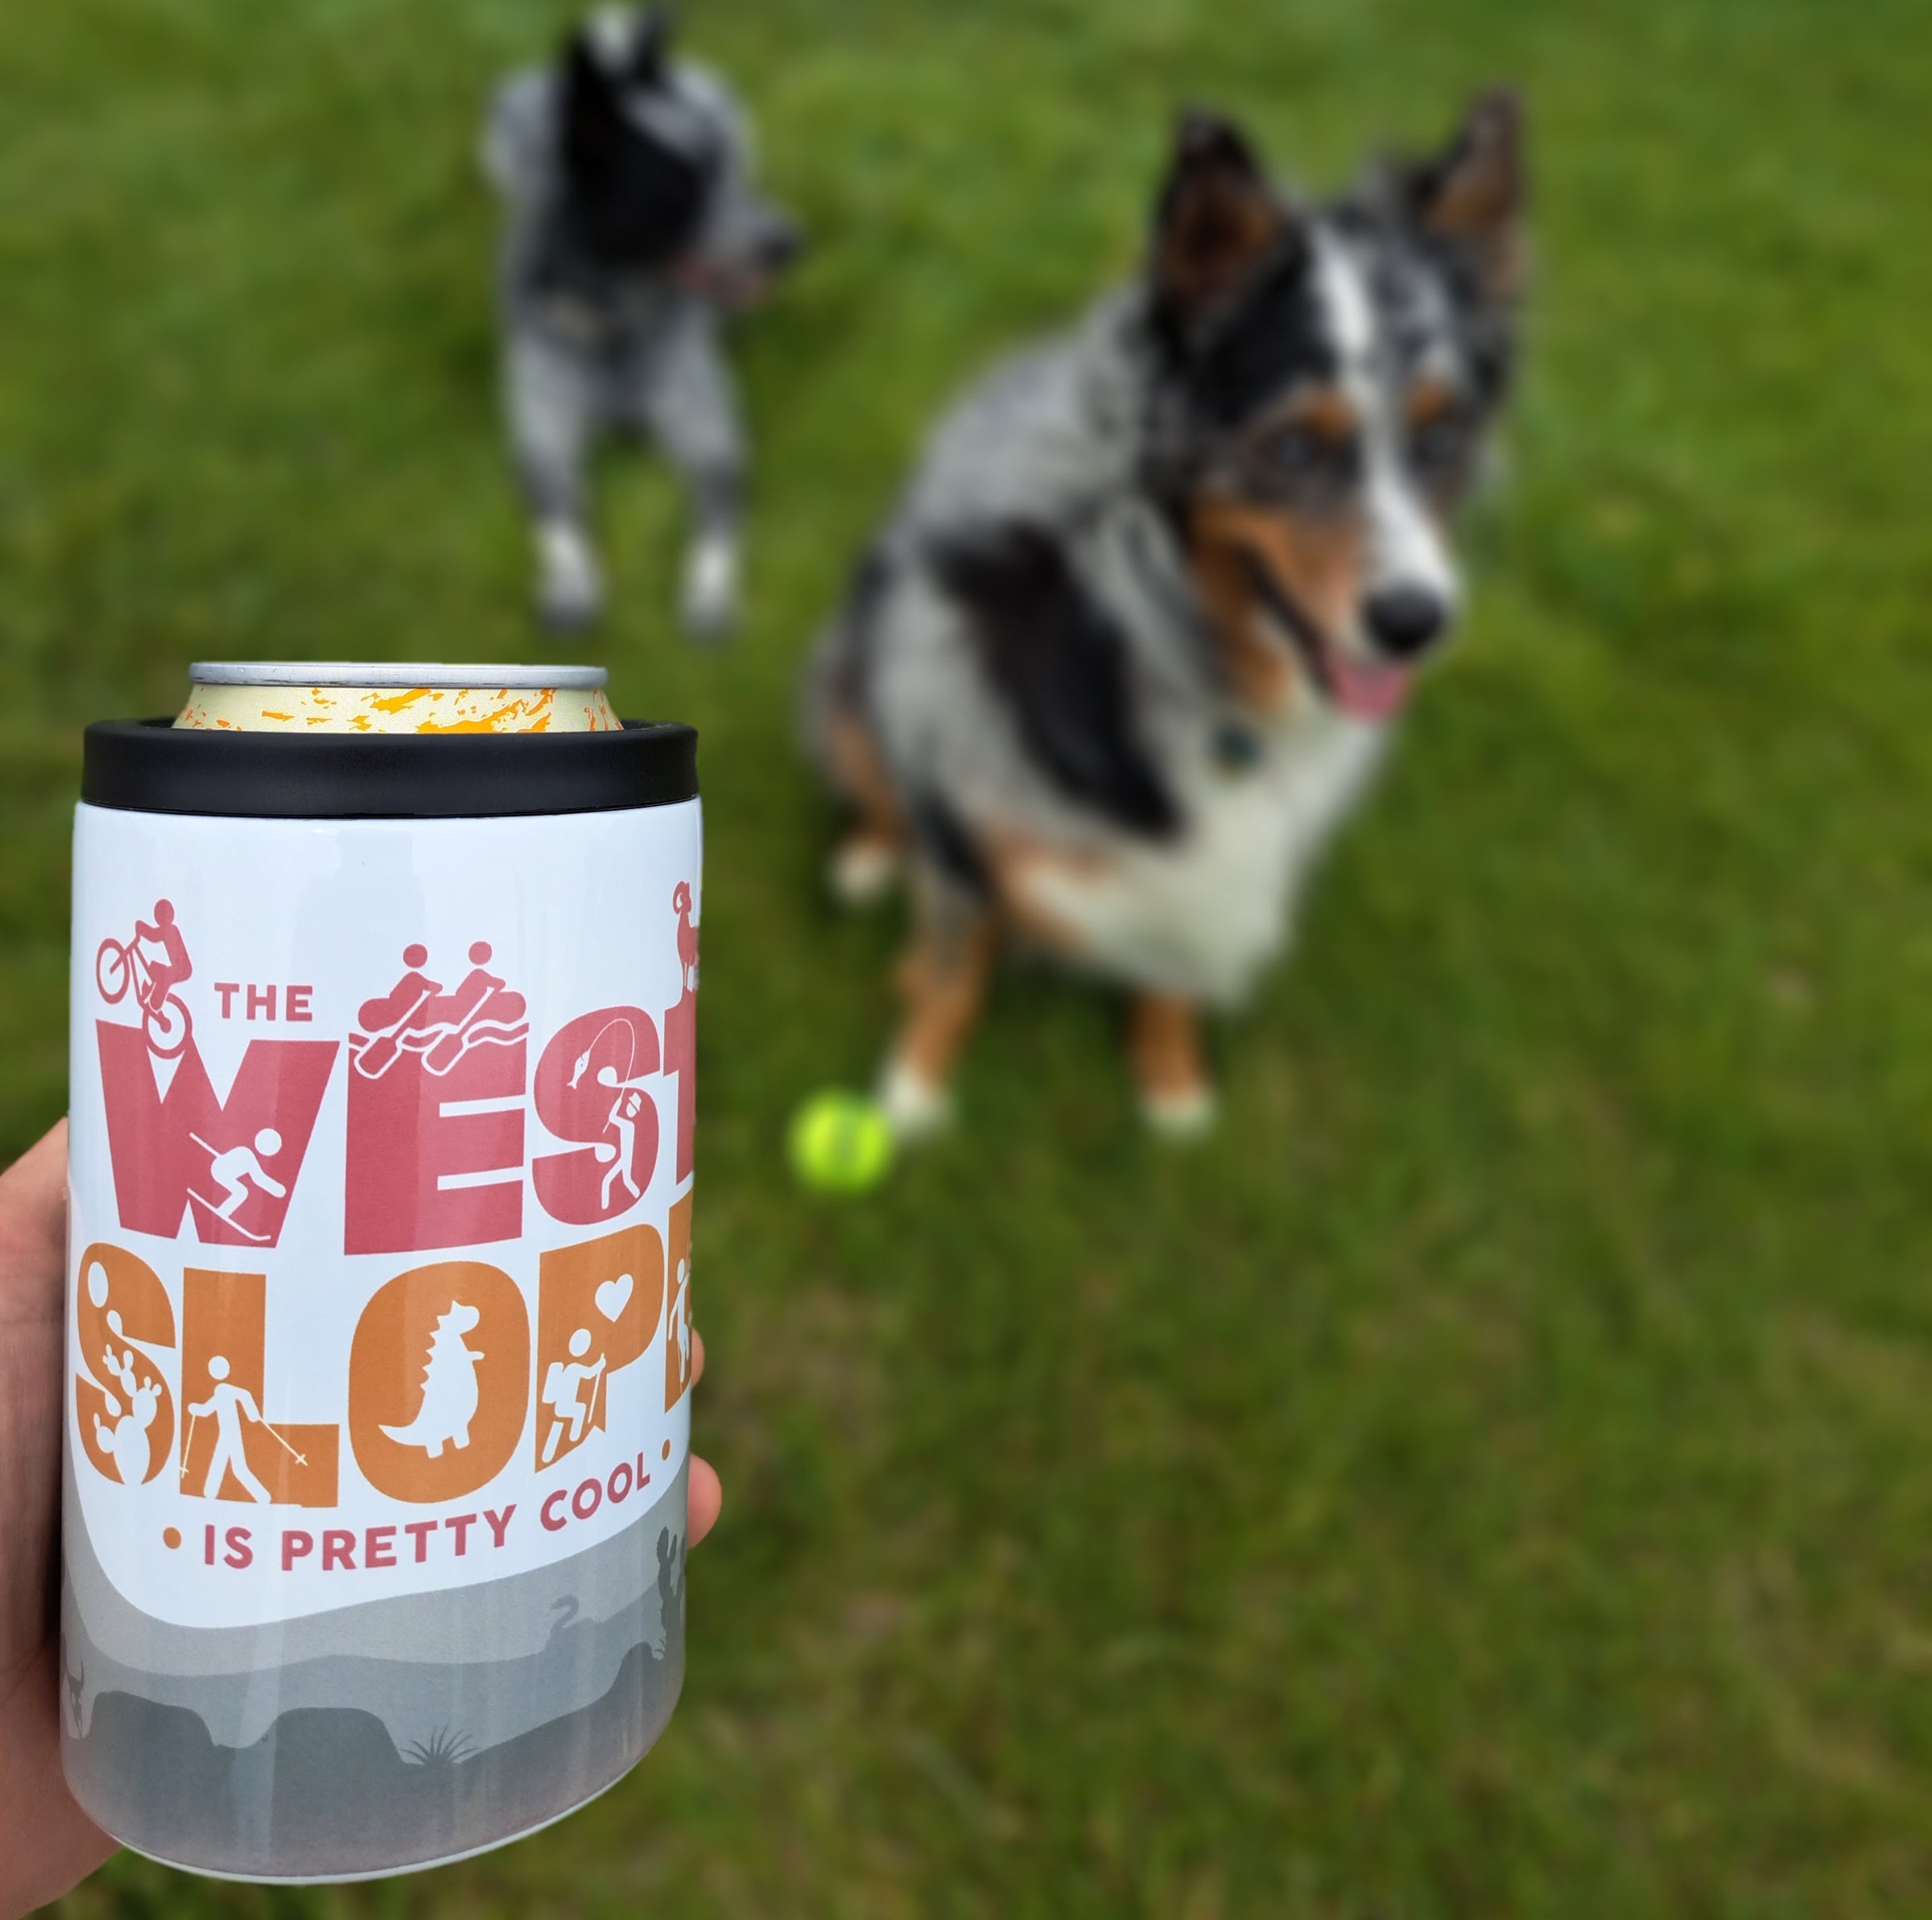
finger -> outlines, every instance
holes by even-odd
[[[58,1751],[58,1678],[52,1644],[43,1647],[0,1707],[0,1914],[25,1913],[56,1898],[114,1852],[116,1844],[86,1819],[71,1796],[62,1778]]]
[[[705,1364],[705,1349],[702,1336],[694,1329],[692,1334],[692,1358],[691,1384],[694,1387],[702,1378]]]
[[[708,1534],[718,1519],[722,1503],[721,1484],[716,1472],[706,1460],[694,1455],[691,1458],[687,1489],[687,1542],[694,1547]]]
[[[0,1176],[0,1320],[58,1319],[64,1262],[66,1123],[63,1119]]]

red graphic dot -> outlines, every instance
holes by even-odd
[[[481,965],[488,962],[492,956],[492,947],[488,942],[479,941],[472,944],[469,951],[469,958],[473,964]]]
[[[181,1546],[182,1537],[178,1529],[171,1526],[164,1529],[162,1538],[165,1546],[171,1550],[176,1550]]]
[[[670,1443],[667,1439],[663,1444],[661,1457],[667,1460],[671,1451]]]
[[[420,943],[413,943],[404,949],[402,958],[405,965],[412,968],[419,968],[427,964],[428,955],[427,948]]]

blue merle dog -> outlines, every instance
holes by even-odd
[[[584,502],[588,460],[598,440],[614,430],[647,435],[679,470],[690,491],[692,525],[683,576],[682,617],[695,635],[717,637],[735,620],[746,448],[720,334],[724,316],[757,299],[799,251],[799,230],[755,191],[749,124],[723,82],[699,64],[671,59],[669,23],[662,11],[612,9],[595,14],[569,38],[553,67],[515,74],[497,91],[483,134],[482,165],[507,207],[501,275],[505,403],[514,460],[534,526],[539,613],[555,628],[579,628],[600,613],[604,590]]]
[[[1213,1112],[1198,1034],[1199,1009],[1239,1004],[1284,948],[1312,862],[1364,791],[1419,669],[1450,633],[1463,593],[1449,535],[1510,380],[1524,196],[1520,108],[1503,92],[1483,97],[1444,151],[1424,162],[1384,164],[1342,199],[1313,206],[1277,185],[1236,126],[1206,114],[1186,118],[1155,210],[1145,270],[1069,332],[995,369],[945,416],[818,650],[807,687],[807,733],[857,822],[833,865],[839,891],[861,896],[910,866],[915,931],[902,978],[908,1011],[881,1083],[887,1112],[909,1133],[943,1117],[947,1082],[997,948],[1017,939],[1128,991],[1130,1061],[1149,1121],[1170,1132],[1199,1129]]]

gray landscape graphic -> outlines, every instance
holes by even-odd
[[[70,1490],[64,1613],[64,1762],[75,1794],[97,1823],[136,1849],[180,1864],[262,1877],[310,1878],[406,1868],[481,1847],[555,1818],[610,1784],[654,1744],[675,1707],[684,1670],[684,1474],[629,1530],[581,1555],[494,1583],[368,1604],[270,1628],[196,1630],[171,1627],[142,1615],[111,1588],[88,1546]]]

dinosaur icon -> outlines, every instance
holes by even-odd
[[[439,1319],[426,1357],[422,1401],[415,1418],[406,1427],[382,1426],[383,1433],[400,1444],[425,1448],[429,1459],[439,1459],[447,1442],[460,1449],[469,1444],[470,1426],[478,1408],[479,1394],[475,1368],[485,1354],[465,1346],[462,1336],[478,1326],[481,1315],[477,1308],[455,1300]]]

